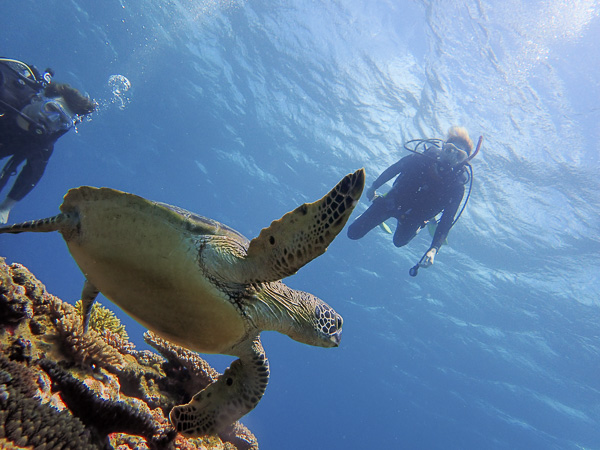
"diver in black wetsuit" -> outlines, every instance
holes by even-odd
[[[65,84],[51,82],[52,73],[48,68],[42,76],[35,67],[13,59],[0,58],[0,160],[9,157],[0,174],[0,191],[5,187],[12,175],[18,175],[8,195],[0,204],[0,223],[6,223],[12,207],[21,200],[34,188],[41,178],[54,148],[54,143],[80,120],[81,116],[89,114],[95,109],[95,103],[75,89]],[[23,164],[19,173],[18,167]]]
[[[395,246],[400,247],[409,243],[424,226],[442,212],[431,245],[417,266],[428,267],[432,265],[436,255],[454,223],[454,218],[462,201],[465,190],[464,186],[469,180],[465,167],[471,158],[473,144],[465,128],[453,126],[449,131],[446,141],[436,140],[417,140],[426,144],[423,153],[416,152],[401,159],[383,172],[366,192],[367,198],[373,202],[370,207],[349,226],[347,233],[349,238],[354,240],[362,238],[368,232],[392,216],[398,221],[393,240]],[[384,196],[377,196],[375,190],[398,174],[390,191]]]

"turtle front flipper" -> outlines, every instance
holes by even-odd
[[[346,175],[331,191],[318,201],[302,205],[272,223],[250,242],[246,256],[240,263],[243,268],[239,273],[246,276],[244,283],[276,281],[294,274],[303,266],[326,251],[327,247],[344,227],[363,191],[365,180],[365,172],[363,168],[353,173]]]
[[[171,411],[169,416],[172,423],[177,431],[187,437],[194,437],[217,434],[254,409],[264,394],[269,378],[269,365],[259,336],[239,343],[232,353],[240,356],[217,380],[195,395],[188,404],[174,407]]]

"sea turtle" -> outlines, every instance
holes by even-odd
[[[53,217],[0,228],[0,233],[41,232],[59,231],[86,278],[82,294],[86,327],[92,304],[100,291],[140,323],[164,339],[197,352],[239,356],[216,381],[195,395],[188,404],[174,407],[169,415],[174,427],[187,437],[218,433],[256,407],[265,390],[269,376],[268,362],[258,334],[265,329],[279,331],[302,343],[324,347],[339,346],[342,328],[342,317],[323,301],[311,294],[289,288],[280,281],[323,253],[344,226],[363,190],[365,178],[364,168],[346,176],[326,195],[316,202],[302,205],[273,222],[250,242],[236,231],[214,220],[199,216],[177,207],[147,200],[138,196],[108,188],[80,187],[68,191],[60,208],[61,213]]]

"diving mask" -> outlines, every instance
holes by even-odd
[[[452,174],[456,174],[460,172],[460,167],[468,160],[469,156],[466,151],[452,143],[446,142],[443,144],[435,165],[436,172],[441,176],[447,176]]]
[[[39,127],[43,133],[53,133],[69,129],[74,126],[76,119],[76,114],[72,113],[64,103],[63,97],[52,98],[42,97],[33,98],[33,101],[22,110],[23,115],[29,118]]]
[[[439,157],[440,162],[451,167],[455,167],[463,163],[468,159],[469,155],[466,151],[452,143],[445,142],[442,147],[442,151]]]

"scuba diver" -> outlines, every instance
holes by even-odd
[[[83,95],[77,90],[66,84],[52,82],[53,71],[49,68],[42,74],[33,66],[12,59],[0,58],[0,159],[9,158],[0,174],[0,192],[5,187],[12,175],[18,175],[9,193],[0,204],[0,223],[6,223],[10,212],[14,205],[21,200],[34,188],[41,178],[54,148],[54,143],[85,116],[94,111],[96,105],[91,99]],[[19,173],[18,167],[23,164]]]
[[[421,229],[429,223],[437,224],[431,245],[419,262],[410,271],[410,276],[416,276],[419,267],[427,268],[432,265],[439,250],[450,230],[464,209],[470,193],[473,176],[469,162],[479,151],[483,138],[480,137],[476,150],[473,154],[473,143],[464,127],[451,127],[445,141],[438,139],[418,139],[407,142],[404,147],[413,153],[401,159],[387,169],[377,178],[366,192],[367,197],[372,203],[369,208],[350,225],[347,232],[349,238],[355,240],[359,239],[391,217],[397,218],[397,226],[392,240],[396,247],[401,247],[409,243]],[[398,174],[389,192],[382,196],[376,194],[376,190]],[[464,197],[465,186],[469,182],[469,192],[461,210],[455,218]],[[442,212],[441,218],[437,221],[436,216]]]

